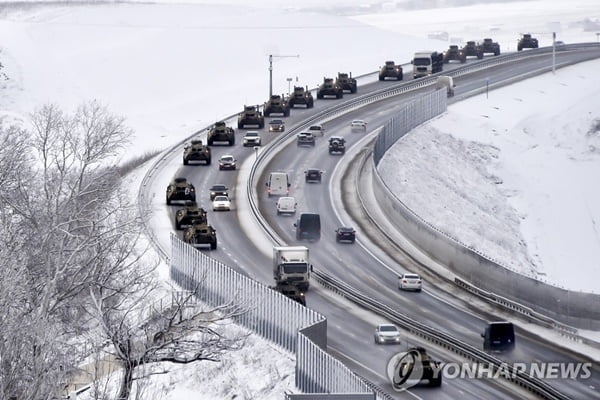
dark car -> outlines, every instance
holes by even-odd
[[[269,126],[268,131],[271,132],[284,132],[285,128],[284,121],[280,119],[274,119],[269,122]]]
[[[220,196],[220,195],[229,197],[228,188],[228,187],[222,184],[215,184],[209,189],[210,193],[210,200],[213,201],[216,196]]]
[[[236,160],[234,156],[232,155],[227,154],[220,157],[219,162],[219,170],[236,170]]]
[[[315,168],[311,168],[304,171],[305,175],[305,182],[311,183],[310,182],[320,183],[322,177],[323,171],[320,170]]]
[[[515,346],[515,336],[514,327],[511,322],[503,321],[497,321],[495,322],[489,322],[485,330],[481,335],[484,340],[483,347],[484,351],[501,352],[509,352],[513,350]]]
[[[340,227],[335,231],[336,233],[336,240],[337,242],[348,241],[352,243],[354,243],[356,238],[356,231],[351,227]]]

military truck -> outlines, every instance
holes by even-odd
[[[483,58],[483,54],[481,50],[475,41],[467,41],[467,42],[463,48],[462,51],[465,57],[478,57],[476,58],[481,59]]]
[[[186,201],[190,200],[196,202],[196,194],[194,185],[188,182],[186,178],[182,177],[177,177],[170,182],[166,190],[166,204],[170,205],[172,201]]]
[[[175,217],[175,225],[177,230],[181,230],[190,226],[191,226],[194,221],[198,221],[202,223],[207,223],[207,213],[205,209],[199,207],[195,201],[189,201],[189,200],[185,202],[184,208],[177,210]]]
[[[332,78],[323,77],[323,83],[318,87],[317,94],[317,99],[323,99],[327,96],[328,97],[334,97],[338,99],[343,98],[343,90],[341,86]]]
[[[216,142],[227,142],[229,146],[233,146],[235,143],[235,132],[233,128],[226,126],[226,124],[223,120],[215,123],[210,129],[208,133],[207,140],[208,145],[212,145]]]
[[[442,382],[442,363],[430,357],[424,347],[411,347],[405,352],[396,354],[390,361],[391,366],[393,362],[393,367],[392,386],[397,390],[412,386],[422,381],[427,380],[430,386],[435,387],[441,386]]]
[[[270,116],[273,114],[278,114],[282,115],[286,117],[290,115],[290,106],[288,102],[283,95],[271,95],[269,100],[264,103],[264,116]]]
[[[294,86],[294,90],[292,94],[288,100],[288,103],[291,108],[295,107],[297,105],[301,105],[311,109],[314,105],[314,99],[312,95],[311,91],[308,90],[308,87],[305,88],[300,86]]]
[[[259,111],[259,106],[245,106],[243,111],[239,114],[238,119],[238,129],[242,129],[247,127],[252,128],[263,128],[265,123],[263,113]]]
[[[403,80],[403,69],[401,65],[396,65],[394,61],[385,61],[385,65],[380,68],[379,75],[379,81],[383,81],[387,78],[392,78],[398,80]]]
[[[351,72],[350,74],[346,73],[338,72],[338,75],[336,79],[336,84],[341,87],[343,91],[349,92],[352,93],[356,93],[357,91],[357,80],[353,78],[352,77]]]
[[[444,58],[443,62],[445,63],[449,63],[451,61],[460,61],[460,63],[465,63],[466,61],[466,56],[461,48],[460,50],[458,46],[459,45],[450,45],[448,49],[444,54]]]
[[[479,44],[480,51],[483,55],[492,53],[496,56],[500,55],[501,52],[499,43],[497,42],[492,42],[494,41],[490,38],[485,38],[482,40],[484,41]]]
[[[184,147],[183,160],[183,165],[188,165],[192,161],[199,161],[204,162],[205,165],[211,165],[211,152],[210,147],[203,144],[202,140],[194,139],[189,144]]]
[[[281,293],[291,299],[305,306],[306,306],[306,301],[305,297],[304,292],[300,290],[297,286],[283,283],[280,283],[275,286],[270,286],[270,288]]]
[[[217,247],[217,241],[216,230],[205,222],[200,220],[195,220],[184,232],[183,236],[183,240],[187,243],[197,248],[205,245],[209,245],[211,250],[215,250]]]
[[[275,246],[273,249],[273,273],[276,285],[292,285],[305,292],[309,287],[309,277],[310,273],[309,256],[309,249],[304,246]]]
[[[518,51],[522,51],[525,48],[538,48],[539,46],[538,39],[534,38],[531,34],[523,34],[518,43]]]
[[[336,153],[341,154],[345,154],[345,140],[343,137],[339,136],[331,136],[329,139],[329,154],[333,154]]]

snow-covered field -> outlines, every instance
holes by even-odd
[[[489,99],[483,94],[450,106],[447,113],[415,129],[394,145],[382,160],[379,169],[398,197],[425,219],[453,237],[514,269],[572,289],[600,292],[600,226],[600,188],[595,183],[600,175],[600,111],[597,106],[600,95],[600,61],[592,61],[566,68],[490,92]]]
[[[419,2],[334,0],[322,1],[226,0],[98,3],[40,2],[15,3],[0,0],[0,62],[4,65],[0,82],[0,120],[4,123],[26,123],[28,113],[45,103],[55,103],[70,111],[83,102],[95,99],[109,106],[111,111],[125,117],[127,123],[135,132],[131,146],[123,156],[123,160],[157,149],[164,149],[217,120],[241,111],[244,104],[263,104],[268,94],[268,55],[300,57],[275,57],[273,67],[274,93],[287,93],[289,83],[314,87],[326,76],[333,76],[338,72],[352,72],[354,76],[375,71],[386,59],[408,63],[414,51],[426,48],[445,50],[449,43],[492,37],[500,42],[503,50],[514,50],[520,33],[525,29],[539,37],[542,45],[550,45],[550,32],[557,31],[557,39],[568,42],[597,40],[596,32],[600,32],[600,3],[596,0],[538,0],[422,10],[403,10],[396,7],[405,3],[415,6]],[[524,238],[528,253],[522,252],[522,259],[531,260],[550,277],[552,268],[542,264],[559,256],[543,252],[561,239],[573,260],[577,237],[566,235],[543,244],[547,229],[566,233],[563,225],[548,227],[536,223],[547,215],[568,217],[563,204],[553,202],[559,209],[519,210],[517,202],[527,204],[543,195],[536,180],[536,192],[522,190],[526,185],[519,185],[516,169],[507,170],[505,162],[503,169],[480,169],[485,174],[495,174],[505,182],[493,193],[502,210],[517,210],[510,229]],[[556,129],[554,142],[543,142],[536,131],[527,142],[515,143],[515,147],[535,143],[554,157],[558,152],[567,166],[568,154],[582,156],[581,142],[573,143],[557,129],[562,124],[576,125],[567,119],[546,123],[547,116],[537,110],[533,117]],[[514,98],[520,98],[529,105],[545,100],[549,96],[524,97],[520,90],[508,88],[490,93],[489,103],[502,109],[513,108]],[[576,67],[573,74],[557,74],[570,95],[560,95],[565,109],[564,116],[572,117],[578,105],[570,89],[586,70]],[[199,385],[194,392],[164,394],[164,399],[225,397],[222,392]],[[586,243],[596,243],[587,254],[593,260],[600,260],[596,238],[590,218],[581,226],[589,232]],[[583,283],[590,281],[589,276],[575,272],[586,259],[561,267]],[[486,109],[491,117],[487,130],[508,128],[493,110]],[[593,191],[580,192],[579,215],[585,214],[583,198],[593,210]],[[454,146],[460,151],[459,143],[473,138],[444,136],[444,146]],[[505,156],[501,150],[489,153],[489,144],[471,145],[482,154]],[[467,118],[459,113],[466,106],[457,104],[445,118]],[[583,168],[598,157],[591,152],[583,162],[572,162]],[[240,398],[269,398],[267,394],[239,393]],[[446,178],[439,172],[458,173],[446,168],[435,171],[440,181]],[[510,188],[519,194],[506,200],[502,197]],[[283,392],[273,389],[270,398],[281,398]],[[251,360],[236,356],[240,366]],[[499,147],[492,139],[503,137],[490,135],[489,143]],[[563,148],[552,148],[551,143],[561,144]],[[189,369],[181,375],[198,373]],[[423,134],[424,146],[430,139]],[[529,116],[521,113],[519,122]],[[256,352],[266,354],[265,347]],[[564,218],[570,224],[577,220]],[[218,384],[220,376],[211,380]],[[446,36],[447,40],[431,39]]]

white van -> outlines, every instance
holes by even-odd
[[[294,214],[296,213],[296,209],[297,203],[294,197],[288,196],[284,197],[281,197],[278,199],[276,209],[277,207],[277,215],[286,214]]]
[[[266,183],[268,196],[287,196],[289,193],[289,189],[290,185],[287,173],[283,172],[271,172],[268,179]]]

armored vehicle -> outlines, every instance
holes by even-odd
[[[460,63],[465,63],[466,61],[466,56],[463,51],[464,50],[460,49],[457,45],[450,45],[448,50],[444,53],[444,58],[443,62],[448,63],[453,60],[458,61],[460,61]]]
[[[483,53],[475,41],[467,41],[466,45],[463,47],[462,51],[465,57],[477,57],[478,59],[482,59],[483,57]]]
[[[336,84],[341,87],[343,91],[346,91],[352,93],[356,93],[357,91],[357,80],[353,78],[351,74],[338,72],[338,75],[336,80]]]
[[[484,41],[479,44],[480,51],[483,55],[492,53],[496,56],[500,55],[501,51],[500,50],[500,46],[498,42],[492,42],[494,41],[490,38],[485,38],[482,40]]]
[[[222,121],[215,123],[210,129],[207,138],[208,145],[213,145],[214,142],[227,142],[229,146],[233,146],[235,143],[235,132],[233,128],[226,126],[226,123]]]
[[[191,226],[193,221],[198,221],[203,223],[207,223],[207,213],[205,209],[199,207],[195,201],[186,201],[184,208],[177,210],[175,217],[175,224],[177,231]]]
[[[344,154],[345,154],[345,140],[343,137],[339,136],[331,136],[329,139],[329,154],[339,153]]]
[[[166,190],[166,204],[170,205],[172,201],[185,201],[190,200],[196,202],[196,194],[194,185],[190,183],[184,177],[178,177],[173,180],[168,186]]]
[[[390,360],[390,363],[393,363],[393,373],[392,384],[395,390],[412,386],[418,383],[426,380],[431,387],[439,387],[442,383],[442,363],[430,357],[426,350],[422,347],[411,347],[405,352],[399,353]]]
[[[254,128],[258,127],[259,129],[264,127],[264,117],[262,111],[261,113],[258,106],[246,106],[245,104],[243,112],[239,114],[238,119],[238,129],[242,129],[247,127]]]
[[[277,95],[271,95],[270,99],[264,104],[264,116],[270,116],[273,114],[280,114],[286,117],[290,115],[290,106],[287,100],[283,96]]]
[[[403,71],[402,66],[396,65],[394,61],[385,61],[385,65],[380,68],[379,75],[379,81],[383,81],[387,78],[392,78],[398,80],[403,80]]]
[[[215,250],[217,247],[217,243],[216,230],[205,222],[197,221],[193,221],[192,225],[185,230],[183,236],[183,240],[187,243],[195,247],[199,247],[203,245],[209,245],[211,250]]]
[[[270,288],[281,293],[291,299],[305,306],[306,306],[306,301],[305,297],[304,292],[300,290],[297,286],[290,284],[283,283],[279,283],[275,286],[270,286]]]
[[[188,165],[192,161],[201,161],[205,163],[205,165],[211,165],[211,151],[209,147],[203,144],[202,140],[195,140],[191,140],[190,144],[184,147],[183,160],[183,165]]]
[[[294,91],[291,96],[288,100],[288,103],[292,109],[294,107],[297,105],[301,105],[311,109],[314,105],[314,99],[312,95],[311,91],[300,86],[294,86]]]
[[[518,51],[522,51],[525,48],[538,48],[539,46],[538,39],[532,37],[531,34],[523,34],[522,38],[519,40],[517,48],[518,48]]]
[[[343,90],[341,86],[332,78],[323,77],[323,83],[319,87],[317,93],[317,99],[323,99],[327,96],[330,97],[334,96],[338,99],[343,98]]]

